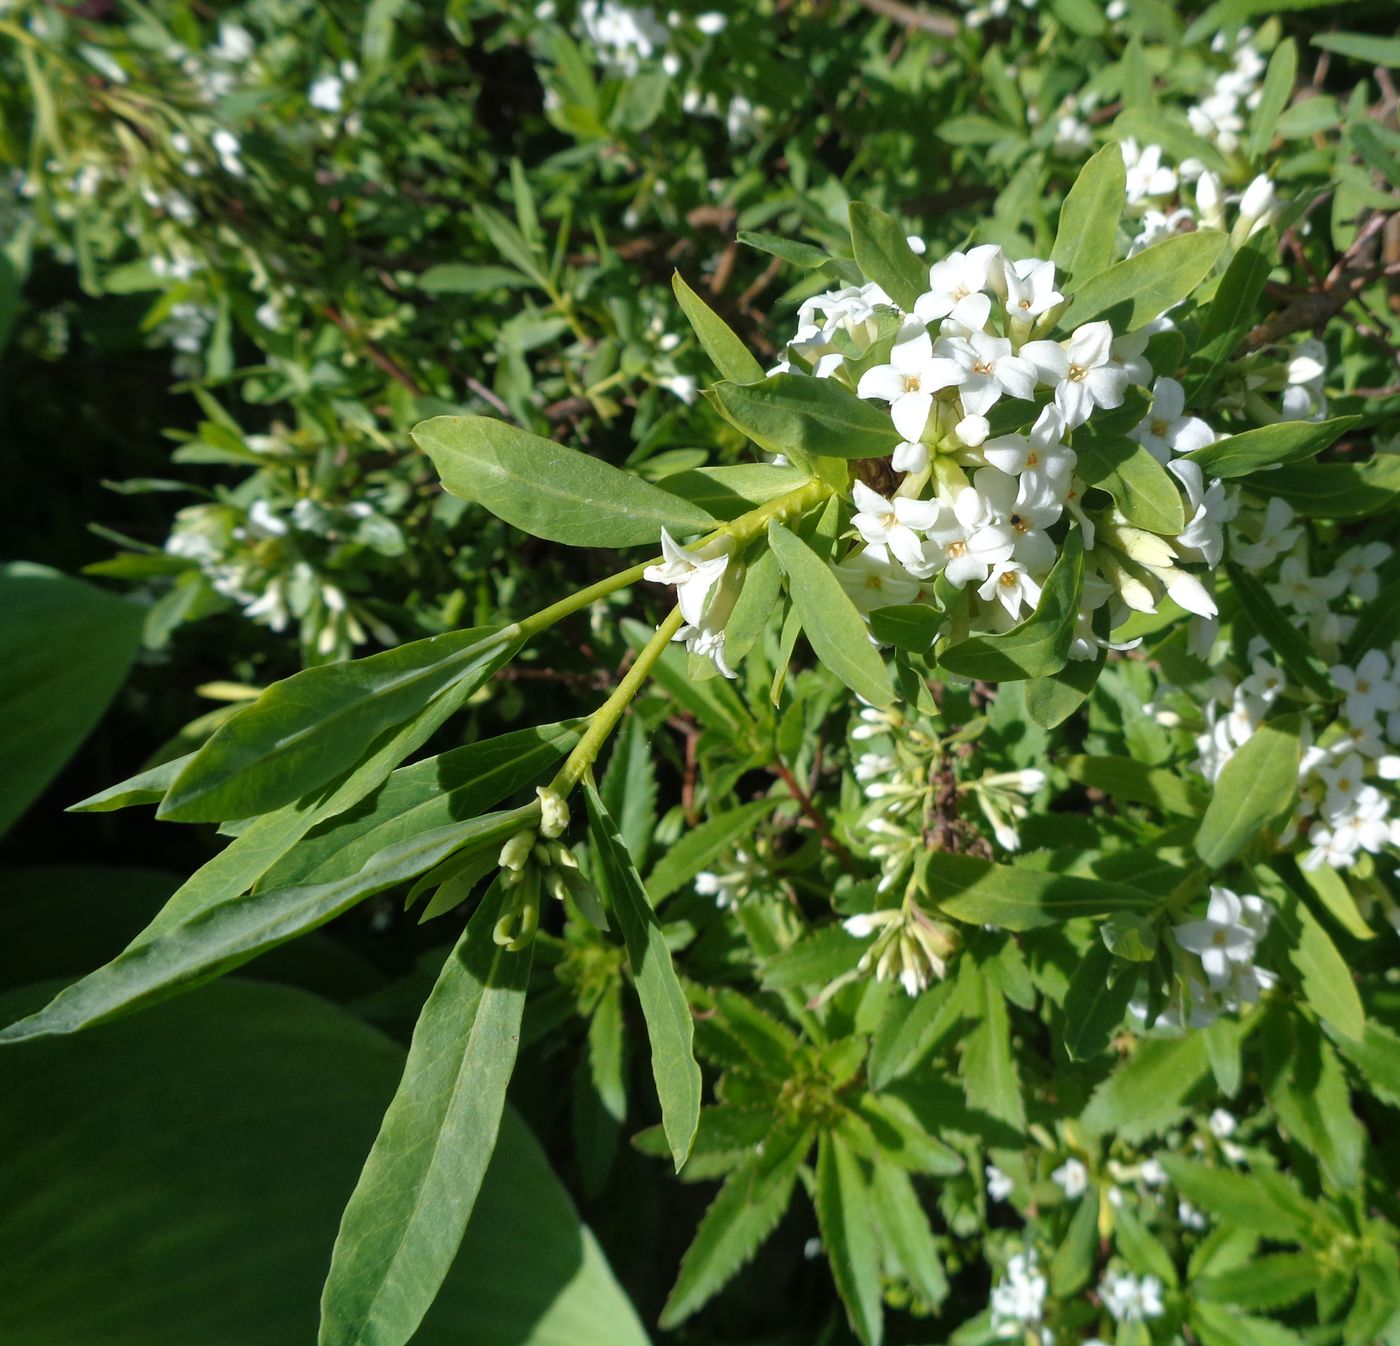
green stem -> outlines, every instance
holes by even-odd
[[[685,620],[677,606],[639,653],[631,667],[605,703],[589,717],[588,728],[548,787],[566,798],[593,763],[630,702],[645,681],[664,650]]]
[[[589,586],[539,611],[518,624],[524,640],[532,637],[561,619],[590,605],[600,598],[641,579],[645,570],[650,566],[659,562],[660,558],[653,558]]]

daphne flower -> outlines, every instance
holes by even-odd
[[[1064,303],[1064,297],[1056,288],[1055,268],[1053,262],[1030,258],[1003,266],[1007,291],[1005,307],[1012,320],[1019,320],[1026,324]]]
[[[896,496],[892,501],[880,495],[861,482],[857,480],[853,486],[853,499],[858,509],[851,522],[868,544],[883,544],[913,575],[925,577],[933,573],[934,567],[926,563],[922,550],[922,539],[915,530],[923,531],[937,521],[940,507],[934,502]]]
[[[729,563],[729,538],[720,538],[700,550],[691,550],[676,543],[664,527],[661,536],[663,563],[647,566],[642,577],[648,581],[675,586],[677,603],[687,624],[698,625],[703,617],[707,599],[724,574]]]
[[[918,594],[919,584],[891,559],[887,548],[881,544],[871,544],[832,569],[845,591],[861,612],[868,613],[876,608],[913,602]]]
[[[934,355],[932,341],[927,332],[913,323],[891,350],[890,363],[872,368],[861,376],[857,390],[859,397],[888,401],[895,428],[904,440],[917,441],[923,437],[933,405],[934,394],[960,381],[964,370],[955,360]]]
[[[1242,905],[1239,897],[1230,890],[1220,887],[1212,887],[1206,918],[1174,927],[1174,937],[1181,948],[1198,955],[1211,988],[1218,989],[1228,984],[1232,974],[1232,964],[1246,964],[1252,961],[1257,936],[1241,921]]]
[[[962,372],[957,382],[959,395],[965,411],[972,415],[982,416],[1005,394],[1027,400],[1034,398],[1037,371],[1029,362],[1014,355],[1010,340],[974,330],[968,338],[946,337],[939,340],[934,350],[956,362]]]
[[[1021,348],[1020,356],[1035,365],[1042,382],[1055,384],[1055,403],[1063,416],[1067,428],[1074,429],[1086,421],[1096,407],[1115,408],[1122,404],[1129,379],[1127,371],[1112,358],[1113,333],[1108,321],[1096,321],[1077,327],[1066,346],[1052,341],[1030,342]]]
[[[944,505],[936,522],[927,529],[929,542],[924,549],[925,557],[939,567],[953,586],[960,589],[970,582],[980,584],[985,581],[992,565],[1010,559],[1014,549],[1015,537],[1010,525],[996,523],[987,503],[975,488],[968,486],[958,492],[951,506]]]
[[[1184,414],[1185,398],[1183,386],[1173,378],[1157,378],[1153,386],[1152,406],[1145,418],[1131,433],[1131,437],[1146,448],[1159,463],[1167,463],[1172,454],[1186,454],[1215,442],[1215,433],[1203,419]]]
[[[1088,1186],[1088,1171],[1085,1165],[1076,1158],[1071,1157],[1050,1175],[1052,1180],[1061,1187],[1067,1199],[1076,1199],[1086,1191]]]
[[[970,249],[967,253],[955,252],[931,266],[929,276],[930,290],[917,300],[914,313],[926,323],[948,318],[961,327],[976,331],[984,328],[990,315],[990,299],[981,292],[994,285],[993,272],[1000,273],[1002,266],[1001,249],[995,245],[983,245]]]

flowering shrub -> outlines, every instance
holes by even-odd
[[[21,1085],[15,1187],[38,1211],[44,1116],[98,1117],[123,1162],[161,1144],[136,1184],[183,1212],[194,1190],[166,1117],[204,1118],[218,1091],[156,1102],[160,1125],[115,1108],[157,1059],[230,1060],[228,1089],[288,1126],[210,1132],[208,1150],[309,1155],[299,1128],[369,1115],[362,1172],[325,1168],[326,1214],[287,1263],[287,1340],[305,1340],[320,1271],[323,1346],[438,1340],[991,1342],[1352,1343],[1400,1340],[1400,1218],[1383,1134],[1400,1096],[1400,1022],[1390,981],[1400,859],[1400,617],[1389,531],[1398,498],[1394,42],[1359,4],[1338,33],[1307,9],[1254,27],[1250,2],[1183,19],[1167,6],[1056,0],[939,12],[897,3],[664,10],[620,3],[337,7],[262,0],[223,13],[12,8],[0,15],[15,123],[29,136],[5,270],[15,335],[7,359],[60,369],[87,315],[121,303],[129,349],[184,397],[168,466],[121,487],[147,508],[87,572],[128,586],[124,600],[38,566],[5,568],[16,762],[0,800],[6,824],[36,797],[122,685],[129,778],[100,762],[80,816],[153,805],[173,854],[186,869],[113,940],[94,939],[13,979],[0,1041]],[[136,1284],[156,1278],[175,1224],[217,1265],[254,1265],[267,1231],[232,1256],[211,1221],[167,1213],[119,1227]],[[110,1320],[36,1283],[16,1288],[21,1342],[90,1335]],[[205,1327],[175,1275],[164,1320],[186,1340],[282,1333],[279,1307]],[[91,1259],[60,1191],[33,1245],[57,1267]],[[266,987],[203,984],[263,967],[342,1006]],[[107,927],[42,870],[64,928]],[[154,708],[196,686],[222,704],[193,721]],[[42,309],[43,284],[73,268],[86,296]],[[349,1089],[393,1062],[382,1100]]]

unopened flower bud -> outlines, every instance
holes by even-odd
[[[522,871],[528,861],[535,842],[535,833],[527,829],[514,834],[503,846],[498,859],[498,863],[502,869],[517,872]]]
[[[537,787],[536,792],[539,798],[541,809],[541,818],[540,833],[544,838],[553,839],[561,835],[568,827],[570,820],[570,814],[566,799],[556,791],[547,787]]]

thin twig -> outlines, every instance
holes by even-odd
[[[507,404],[488,387],[472,376],[468,376],[465,381],[468,389],[485,401],[502,416],[511,420],[516,419]]]
[[[422,396],[422,390],[412,377],[371,342],[358,333],[334,305],[326,304],[322,309],[324,316],[340,329],[352,342],[358,344],[369,359],[384,373],[416,396]]]
[[[957,37],[961,27],[959,21],[950,15],[914,7],[899,0],[859,0],[863,7],[872,12],[909,28],[932,33],[949,38]]]
[[[826,820],[800,785],[791,771],[780,759],[776,759],[770,769],[781,779],[801,811],[812,824],[818,833],[822,846],[832,854],[846,871],[856,877],[860,877],[861,871],[850,851],[835,838]]]

